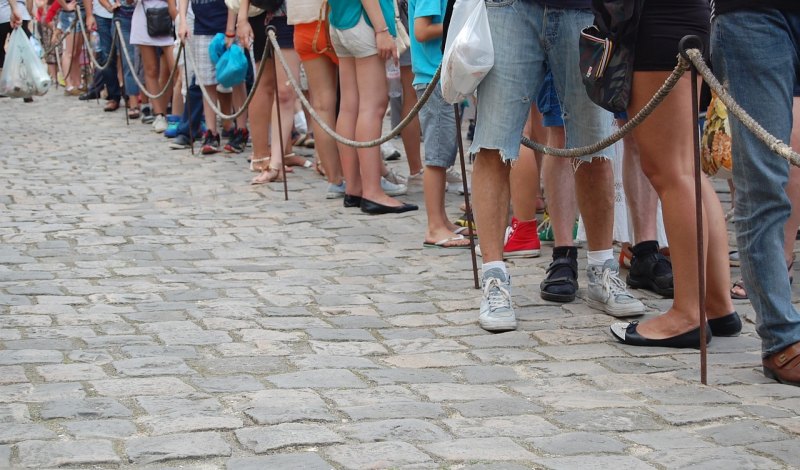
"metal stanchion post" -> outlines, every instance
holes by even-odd
[[[271,41],[269,37],[270,31],[275,32],[276,30],[274,26],[268,26],[266,31],[269,50],[270,50],[273,64],[274,76],[274,85],[275,89],[274,93],[275,97],[275,106],[277,111],[278,131],[278,138],[280,143],[281,167],[278,171],[283,173],[283,181],[285,201],[288,201],[288,187],[285,157],[284,144],[282,133],[281,114],[280,108],[278,87],[277,68],[277,58]]]
[[[466,168],[461,130],[461,118],[458,104],[453,105],[455,115],[456,125],[456,137],[459,155],[465,203],[465,217],[467,221],[468,235],[470,242],[470,249],[474,282],[475,289],[480,289],[480,285],[477,268],[477,263],[472,220],[473,220],[470,198],[470,192],[468,186]]]
[[[697,249],[698,257],[697,261],[698,277],[698,302],[700,329],[700,363],[701,383],[707,386],[707,322],[705,308],[705,267],[703,233],[701,179],[702,178],[700,148],[699,119],[698,85],[697,83],[698,75],[696,67],[691,65],[692,119],[693,129],[692,133],[694,154],[694,168],[695,206],[697,233]],[[686,49],[695,48],[702,51],[703,45],[701,40],[696,36],[686,36],[680,41],[679,48],[682,54],[688,61],[688,57],[685,53]]]
[[[188,62],[187,51],[188,49],[185,45],[183,50],[184,62],[184,75],[183,82],[186,87],[186,94],[185,105],[187,109],[187,113],[189,118],[188,126],[190,145],[191,154],[194,155],[194,132],[193,128],[191,106],[189,97],[190,77],[188,71]]]

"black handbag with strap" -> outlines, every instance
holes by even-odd
[[[284,5],[284,0],[250,0],[250,4],[265,11],[268,15],[274,13],[280,9]]]
[[[633,67],[639,20],[644,0],[592,0],[592,8],[595,18],[594,24],[582,30],[579,38],[580,58],[580,66],[583,82],[589,97],[593,102],[612,112],[622,112],[626,111],[630,98],[633,75]]]
[[[168,7],[145,8],[146,23],[148,35],[152,37],[161,37],[173,35],[173,21]]]

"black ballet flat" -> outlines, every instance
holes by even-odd
[[[735,337],[740,335],[742,328],[742,322],[737,312],[735,311],[721,318],[707,320],[713,336],[726,337]]]
[[[361,206],[362,201],[362,197],[358,196],[351,195],[345,194],[343,201],[343,206],[346,208],[357,208]]]
[[[377,215],[393,213],[400,213],[418,210],[418,206],[413,204],[404,203],[399,206],[388,206],[381,204],[362,198],[360,207],[362,212],[373,215]]]
[[[625,344],[637,346],[680,348],[694,348],[699,349],[700,345],[700,327],[696,328],[685,333],[668,338],[660,339],[651,339],[641,336],[637,331],[638,321],[634,321],[629,323],[616,323],[611,325],[610,330],[613,336],[619,341]],[[711,329],[706,325],[706,343],[710,342],[712,335]]]

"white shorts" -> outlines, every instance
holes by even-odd
[[[338,57],[346,57],[363,58],[378,54],[374,28],[368,25],[363,15],[354,27],[343,30],[338,29],[331,26],[330,31],[331,41]]]

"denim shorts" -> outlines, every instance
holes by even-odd
[[[330,33],[331,41],[338,57],[346,57],[363,58],[378,54],[374,29],[367,23],[363,14],[358,23],[352,28],[341,30],[332,26],[330,28]]]
[[[440,86],[435,86],[433,92],[424,106],[420,110],[419,115],[424,143],[424,162],[426,166],[448,168],[454,165],[457,151],[455,112],[453,106],[443,99]],[[428,84],[420,84],[414,86],[418,99],[420,99]]]
[[[590,101],[583,85],[580,72],[578,40],[581,29],[592,24],[594,17],[589,9],[562,9],[543,6],[539,3],[520,0],[485,0],[495,55],[494,66],[478,87],[478,100],[476,129],[470,152],[476,153],[481,149],[497,149],[504,161],[514,160],[518,157],[522,133],[532,103],[541,88],[548,63],[553,74],[553,81],[560,101],[566,134],[566,148],[579,147],[595,143],[611,133],[613,126],[613,116]],[[608,155],[602,153],[583,157],[587,162],[593,157]]]
[[[77,20],[77,13],[73,11],[60,11],[58,17],[58,29],[65,32],[69,30]]]

